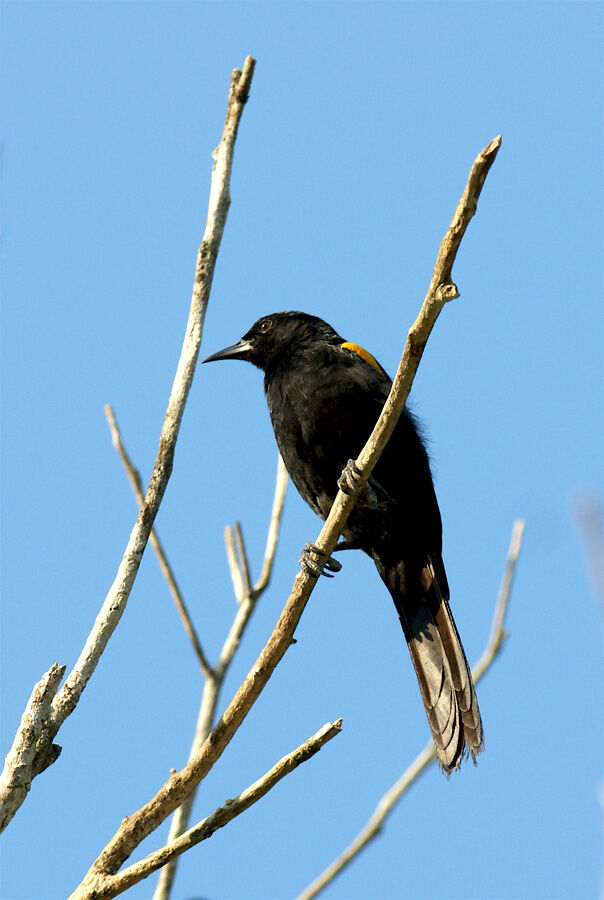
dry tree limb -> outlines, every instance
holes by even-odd
[[[219,696],[226,674],[259,598],[268,585],[273,567],[288,478],[282,459],[279,455],[273,503],[267,537],[261,575],[255,585],[247,592],[243,592],[243,576],[237,559],[233,530],[229,527],[225,536],[228,556],[238,609],[222,649],[217,666],[213,670],[212,677],[205,682],[196,729],[188,759],[193,759],[199,752],[212,728]],[[172,843],[187,829],[196,793],[195,787],[174,813],[170,825],[168,843]],[[162,867],[152,900],[168,900],[175,875],[178,861],[175,856]]]
[[[575,500],[574,505],[575,518],[582,544],[587,572],[592,584],[594,592],[604,610],[604,508],[600,499],[594,495],[585,494]]]
[[[383,795],[366,824],[339,857],[332,863],[298,896],[296,900],[310,900],[321,892],[343,869],[347,867],[368,844],[379,835],[387,818],[409,788],[419,776],[436,758],[434,745],[431,740],[392,787]],[[504,625],[511,589],[522,544],[525,525],[524,520],[518,519],[513,526],[506,564],[494,613],[490,637],[482,655],[472,670],[473,679],[476,684],[490,666],[498,654],[507,636]]]
[[[242,813],[259,800],[283,778],[314,755],[329,741],[340,733],[342,720],[340,719],[332,723],[327,723],[314,735],[293,751],[282,758],[266,773],[235,798],[227,800],[225,804],[179,837],[118,874],[107,876],[102,884],[97,887],[94,896],[96,900],[109,900],[142,880],[187,850],[210,837],[220,828]]]
[[[73,711],[122,615],[139,568],[140,562],[171,473],[177,437],[198,357],[202,331],[216,261],[230,203],[229,183],[236,137],[243,109],[248,98],[255,62],[251,57],[246,57],[243,70],[235,69],[231,76],[226,116],[221,142],[215,152],[206,227],[197,258],[190,311],[184,341],[159,439],[159,446],[144,504],[139,513],[114,580],[78,660],[62,688],[56,696],[38,742],[37,753],[50,760],[52,742],[63,722]],[[19,769],[19,781],[26,789],[0,795],[0,817],[6,825],[24,798],[36,773],[33,755],[25,749],[10,759],[10,766]],[[15,779],[9,770],[4,777],[4,785],[12,785]],[[13,747],[24,744],[18,734]]]
[[[487,175],[497,155],[502,140],[499,134],[478,155],[471,169],[465,189],[455,211],[451,222],[442,240],[430,284],[419,314],[408,333],[406,344],[388,397],[376,426],[355,462],[362,474],[358,480],[358,491],[361,492],[380,456],[396,424],[407,399],[426,344],[433,327],[445,303],[460,296],[456,286],[451,280],[453,264],[460,244],[470,221],[476,211],[478,199]],[[340,533],[356,501],[358,494],[345,494],[340,490],[315,544],[328,558],[333,552]]]
[[[234,528],[237,552],[237,557],[242,579],[242,583],[244,594],[251,593],[252,589],[250,569],[241,526],[239,522],[236,522]]]
[[[234,530],[230,525],[225,527],[224,537],[227,560],[235,597],[238,604],[242,602],[244,591],[240,568],[237,556],[237,551],[235,543]]]
[[[179,772],[174,772],[168,780],[146,804],[122,822],[118,830],[92,865],[84,880],[73,896],[81,898],[94,896],[95,885],[108,874],[115,874],[138,845],[182,803],[212,768],[240,726],[292,642],[295,630],[318,578],[305,571],[300,571],[272,634],[232,700],[196,755]],[[464,192],[441,244],[430,286],[416,322],[409,331],[402,358],[390,393],[376,426],[356,462],[362,473],[358,486],[363,487],[395,425],[406,400],[429,334],[445,303],[459,294],[450,280],[453,262],[467,225],[474,214],[483,183],[501,145],[501,137],[496,137],[477,157],[472,167]],[[329,556],[359,495],[347,495],[339,491],[329,515],[315,543]]]
[[[50,741],[44,739],[44,732],[48,727],[52,701],[65,671],[65,666],[54,663],[39,682],[35,685],[23,715],[12,746],[6,758],[6,763],[0,779],[0,795],[2,802],[0,813],[0,830],[4,829],[24,800],[30,788],[32,779],[56,760],[62,749]]]
[[[227,555],[237,602],[240,608],[221,652],[219,665],[215,670],[206,658],[173,573],[155,529],[151,531],[150,541],[177,608],[200,663],[205,678],[205,682],[195,734],[189,757],[193,756],[204,742],[212,727],[219,695],[229,666],[257,602],[269,582],[275,555],[288,478],[284,463],[279,455],[275,489],[261,575],[255,586],[251,586],[249,565],[246,554],[240,524],[236,523],[237,549],[233,529],[228,526],[225,536]],[[139,505],[143,502],[140,476],[127,452],[112,409],[108,404],[105,410],[115,448],[122,461]],[[170,844],[187,829],[196,791],[193,791],[173,815],[168,839]],[[175,855],[162,869],[154,895],[155,900],[165,900],[169,895],[175,874],[177,859]]]
[[[200,665],[202,672],[206,678],[212,676],[213,670],[205,654],[173,572],[156,530],[152,528],[150,534],[149,541],[156,555],[162,573],[166,581],[175,604]],[[129,457],[111,405],[105,405],[104,410],[110,429],[113,444],[123,464],[140,508],[144,506],[144,497],[140,475]]]
[[[285,495],[288,482],[288,474],[282,459],[279,454],[274,498],[265,547],[265,550],[261,573],[254,587],[255,594],[260,594],[266,589],[270,581],[278,539]]]
[[[123,612],[172,469],[175,447],[187,397],[191,386],[198,357],[204,320],[216,261],[230,203],[229,184],[236,136],[243,109],[248,97],[255,61],[248,56],[243,71],[235,69],[232,74],[223,136],[215,154],[206,227],[197,257],[190,311],[185,333],[185,337],[160,435],[158,451],[145,498],[116,577],[79,659],[53,703],[54,720],[60,724],[74,708],[105,647]]]

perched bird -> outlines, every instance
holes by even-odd
[[[474,758],[483,748],[482,724],[472,677],[449,605],[449,589],[442,559],[442,525],[427,454],[414,416],[405,408],[383,453],[350,516],[337,549],[361,549],[372,558],[393,599],[411,655],[440,765],[447,774],[458,768],[468,750]],[[278,312],[259,319],[239,342],[208,357],[204,362],[227,359],[245,359],[264,371],[264,386],[277,445],[291,478],[302,497],[323,520],[328,516],[339,486],[348,492],[355,489],[354,458],[358,455],[376,423],[391,386],[391,380],[375,358],[359,345],[346,341],[322,319],[300,312]],[[317,575],[323,570],[337,571],[339,564],[331,558],[318,567],[313,558],[314,545],[308,545],[301,562]]]

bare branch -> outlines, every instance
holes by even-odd
[[[264,559],[261,574],[254,587],[254,592],[259,595],[268,585],[275,555],[277,543],[288,480],[288,474],[280,454],[278,460],[277,478],[269,528],[267,538]]]
[[[184,341],[159,439],[159,446],[144,504],[139,513],[114,580],[78,660],[62,688],[55,697],[46,728],[42,729],[39,750],[40,755],[50,760],[52,742],[63,722],[73,711],[123,613],[139,567],[141,559],[170,476],[179,429],[197,361],[206,309],[209,298],[215,265],[230,203],[229,184],[236,137],[243,109],[248,97],[255,63],[251,57],[247,57],[242,71],[237,69],[232,72],[225,123],[221,141],[215,152],[206,229],[197,257],[190,310]],[[35,775],[34,760],[30,760],[29,768],[20,772],[19,783],[28,786]],[[8,772],[5,783],[12,784],[15,780]],[[12,816],[20,804],[11,804]],[[27,793],[20,790],[21,802]]]
[[[65,671],[65,666],[54,663],[39,682],[35,685],[23,715],[12,746],[6,758],[5,766],[0,779],[0,831],[4,829],[24,800],[30,788],[32,779],[56,760],[61,752],[61,748],[45,739],[44,733],[48,726],[52,701]]]
[[[215,155],[206,228],[197,258],[190,311],[183,345],[159,440],[159,448],[144,503],[130,538],[116,577],[79,659],[53,704],[53,717],[57,728],[73,710],[125,608],[152,526],[171,474],[176,443],[186,401],[192,382],[200,347],[202,331],[218,252],[230,203],[229,185],[236,135],[253,74],[254,60],[247,57],[243,73],[235,69],[232,75],[223,136]]]
[[[155,795],[139,810],[124,820],[114,836],[91,867],[84,883],[92,886],[100,876],[116,873],[131,853],[196,787],[219,758],[267,683],[272,673],[291,644],[296,628],[318,577],[301,570],[296,576],[291,594],[268,641],[237,692],[199,751],[181,771],[175,772]],[[454,295],[448,282],[452,262],[468,222],[474,213],[481,187],[502,141],[496,137],[478,156],[471,170],[467,185],[441,246],[431,285],[416,322],[410,330],[401,362],[390,393],[378,422],[356,463],[363,473],[358,483],[362,487],[376,462],[406,400],[429,333],[445,302]],[[328,518],[315,542],[329,556],[334,549],[337,539],[356,501],[356,494],[347,495],[339,491]]]
[[[280,456],[279,455],[273,503],[267,537],[262,573],[256,585],[249,591],[242,596],[239,609],[223,645],[216,669],[217,676],[219,680],[223,679],[237,649],[246,626],[259,598],[269,583],[274,561],[288,480],[288,476]]]
[[[524,520],[518,518],[514,523],[504,572],[500,588],[490,636],[487,646],[483,654],[475,665],[472,671],[475,682],[479,680],[495,658],[507,636],[504,626],[504,622],[517,564],[523,541],[525,526]]]
[[[340,856],[298,896],[297,900],[310,900],[321,892],[381,831],[386,819],[411,785],[436,757],[434,745],[431,740],[398,780],[381,798],[373,814],[352,842]],[[476,684],[490,666],[498,654],[507,635],[504,629],[504,622],[517,562],[521,548],[525,525],[524,521],[519,519],[514,524],[504,573],[494,613],[490,637],[482,655],[472,670],[473,679]]]
[[[252,592],[251,578],[248,558],[244,542],[243,535],[240,523],[236,521],[234,529],[240,570],[241,571],[244,593],[248,594]]]
[[[285,756],[264,775],[235,798],[227,801],[224,805],[173,841],[116,875],[106,877],[104,883],[95,888],[94,900],[109,900],[145,878],[190,848],[212,836],[214,832],[242,813],[259,800],[283,778],[314,755],[329,741],[341,732],[342,719],[326,724],[314,735],[295,750]],[[91,896],[89,894],[81,895],[77,890],[71,897]]]
[[[574,504],[575,517],[582,543],[587,571],[591,581],[595,595],[604,610],[604,510],[601,500],[595,495],[584,495],[577,499]]]
[[[234,533],[234,529],[228,524],[225,528],[224,536],[227,559],[233,587],[233,591],[238,604],[242,603],[243,597],[243,580],[236,549]]]
[[[235,592],[239,607],[234,621],[225,641],[212,679],[205,682],[196,730],[189,756],[192,760],[199,752],[210,732],[214,719],[219,695],[227,672],[256,604],[269,582],[275,555],[288,478],[283,462],[279,456],[273,504],[267,538],[262,573],[252,592],[243,595],[242,582],[236,555],[233,531],[229,526],[225,535],[230,568]],[[169,832],[169,844],[187,830],[196,793],[195,788],[173,814]],[[168,900],[175,875],[178,860],[175,858],[163,865],[152,900]]]
[[[206,678],[191,755],[193,755],[209,734],[214,718],[218,698],[227,669],[232,659],[256,602],[268,584],[274,559],[288,478],[283,462],[279,456],[275,491],[261,577],[252,590],[249,580],[249,563],[247,567],[248,602],[244,610],[238,615],[223,649],[219,676],[213,669],[205,656],[167,558],[154,528],[151,533],[150,540],[186,630],[191,640]],[[124,465],[139,505],[143,502],[141,479],[127,452],[112,408],[107,404],[105,411],[111,432],[113,443]],[[226,526],[225,537],[228,560],[236,598],[240,605],[246,598],[232,527]],[[173,840],[184,832],[187,826],[195,795],[194,791],[174,814],[170,830],[169,841]],[[164,866],[154,895],[157,900],[163,900],[168,897],[174,876],[176,859],[171,864]],[[240,557],[245,557],[241,527],[237,524]]]
[[[275,491],[261,574],[255,585],[251,587],[249,566],[244,546],[240,523],[235,523],[235,533],[237,537],[237,547],[235,541],[235,535],[230,525],[225,528],[225,543],[230,572],[234,590],[237,601],[241,603],[246,592],[260,595],[268,585],[275,555],[288,479],[287,470],[279,455]]]
[[[212,668],[207,659],[170,565],[156,530],[152,528],[149,541],[156,555],[162,573],[166,581],[186,632],[190,640],[199,662],[200,666],[205,677],[211,677]],[[134,466],[126,450],[113,410],[110,405],[105,405],[104,410],[110,429],[113,444],[123,464],[140,508],[144,506],[144,498],[141,479],[138,471]]]
[[[473,165],[464,191],[440,247],[430,284],[418,317],[409,331],[403,354],[390,392],[374,430],[356,460],[356,464],[362,474],[358,481],[358,490],[361,491],[378,460],[396,424],[407,399],[429,335],[445,303],[459,296],[457,288],[451,281],[452,267],[462,238],[476,210],[478,198],[486,177],[501,145],[501,136],[497,136],[478,156]],[[358,494],[345,494],[340,490],[315,544],[329,557],[333,551],[340,533],[356,501]]]

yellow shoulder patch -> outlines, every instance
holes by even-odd
[[[340,345],[341,349],[349,350],[355,353],[366,362],[368,363],[381,373],[384,371],[380,364],[377,361],[369,352],[359,345],[351,342],[345,342]]]

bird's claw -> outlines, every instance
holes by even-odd
[[[361,470],[357,466],[354,460],[349,459],[337,482],[338,488],[344,493],[349,495],[354,494],[363,495],[369,509],[373,509],[377,507],[377,496],[375,492],[368,481],[361,490],[359,490],[358,481],[362,474]]]
[[[323,575],[330,578],[335,576],[329,573],[335,573],[341,570],[342,566],[338,561],[331,557],[326,558],[326,553],[315,545],[311,543],[306,543],[304,547],[299,561],[301,566],[304,571],[317,577]],[[313,559],[311,554],[324,558],[319,561]]]

